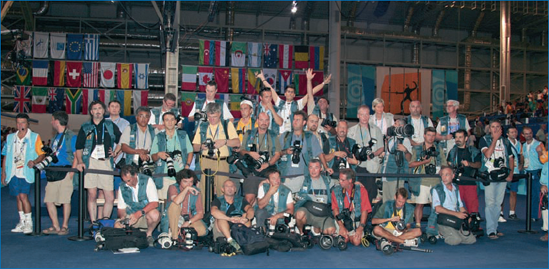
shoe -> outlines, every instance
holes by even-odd
[[[497,233],[490,233],[488,236],[488,238],[494,240],[495,240],[500,238],[495,234]]]
[[[507,222],[507,221],[501,213],[498,220],[498,222],[503,223]]]
[[[66,235],[70,234],[69,233],[69,229],[66,227],[62,227],[58,233],[57,234],[61,236]]]
[[[33,225],[31,221],[25,221],[25,223],[23,227],[23,233],[26,234],[31,234],[33,231]]]
[[[147,240],[149,247],[154,247],[154,241],[155,241],[152,236],[147,236]]]
[[[536,222],[539,220],[535,218],[531,218],[531,222]]]
[[[544,236],[540,237],[540,240],[544,242],[548,242],[548,234],[547,232]]]
[[[21,220],[16,226],[15,228],[11,230],[11,232],[16,233],[23,233],[24,221]]]
[[[242,253],[241,247],[239,245],[236,241],[236,240],[233,239],[228,242],[230,246],[231,245],[235,250],[235,251],[237,254]]]
[[[406,239],[404,243],[404,246],[411,247],[417,247],[418,245],[418,240],[417,238],[415,239]]]
[[[508,218],[510,220],[514,220],[512,221],[519,220],[516,214],[510,214]]]

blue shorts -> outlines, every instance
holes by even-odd
[[[10,195],[14,196],[18,196],[20,194],[27,194],[27,196],[30,192],[30,188],[31,184],[27,182],[24,178],[19,178],[15,176],[10,180],[9,185],[9,189]]]
[[[119,186],[120,185],[122,181],[121,177],[117,176],[115,176],[114,179],[113,186],[113,190],[116,191],[118,190]]]
[[[509,191],[516,192],[518,192],[518,187],[520,183],[520,179],[519,181],[513,182],[508,182],[507,185],[509,189]]]

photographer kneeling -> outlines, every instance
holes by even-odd
[[[432,211],[430,217],[429,216],[428,230],[435,228],[438,223],[438,232],[444,239],[445,243],[449,245],[468,244],[472,244],[476,242],[476,236],[470,231],[464,231],[463,225],[460,224],[464,221],[469,221],[468,214],[460,197],[458,187],[452,183],[454,176],[452,168],[446,166],[441,168],[440,173],[439,173],[442,179],[442,183],[436,186],[431,189],[432,201]],[[451,222],[445,222],[444,219],[455,220]],[[455,227],[449,226],[452,223],[456,223]],[[463,221],[456,220],[456,218],[461,220]]]
[[[294,203],[292,198],[292,194],[289,188],[281,184],[280,173],[278,170],[268,170],[266,173],[269,183],[266,183],[260,186],[258,190],[258,201],[257,205],[259,209],[257,209],[256,214],[258,227],[264,227],[266,220],[269,220],[269,225],[274,226],[278,223],[280,224],[284,218],[284,213],[293,214],[294,210]]]

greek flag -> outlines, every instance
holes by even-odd
[[[97,34],[87,34],[85,35],[84,36],[84,60],[95,61],[99,60],[99,35]]]

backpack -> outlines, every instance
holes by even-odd
[[[130,229],[121,228],[103,227],[100,232],[102,238],[102,242],[97,240],[96,250],[108,250],[115,251],[123,248],[127,248],[136,247],[140,249],[144,249],[148,247],[147,237],[145,232],[140,231],[137,229],[128,228]]]
[[[91,224],[89,231],[91,235],[95,238],[96,238],[97,234],[100,234],[101,229],[104,227],[114,227],[115,220],[111,219],[101,219]]]
[[[245,255],[255,255],[255,254],[267,252],[267,256],[268,254],[269,244],[266,240],[264,235],[256,228],[249,228],[242,224],[238,224],[231,227],[231,237],[240,245],[242,250]]]
[[[270,248],[274,249],[281,252],[296,251],[304,251],[307,247],[303,243],[299,234],[293,233],[283,233],[275,232],[269,239]]]

